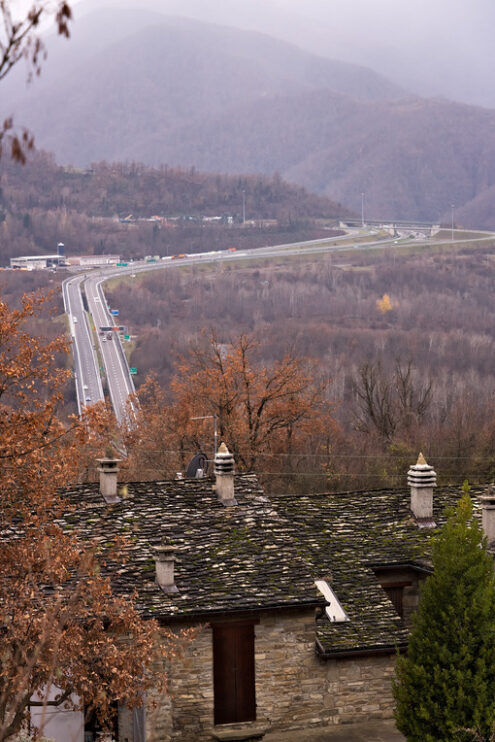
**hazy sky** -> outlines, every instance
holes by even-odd
[[[313,53],[366,65],[391,78],[413,92],[426,95],[443,95],[467,102],[495,107],[495,91],[493,84],[495,65],[493,30],[495,26],[495,0],[79,0],[72,3],[76,19],[92,8],[100,8],[106,5],[148,7],[161,12],[184,15],[202,20],[261,31],[297,44]],[[26,4],[30,0],[13,0],[13,5]]]
[[[493,34],[495,23],[495,0],[138,0],[97,0],[100,7],[105,4],[150,6],[161,11],[188,15],[205,20],[258,30],[286,39],[316,53],[366,65],[420,94],[443,95],[474,103],[495,106],[495,92],[492,88],[495,69]],[[90,7],[95,0],[80,0],[79,9]]]

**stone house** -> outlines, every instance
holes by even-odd
[[[100,460],[100,484],[75,486],[68,494],[77,507],[61,523],[104,542],[116,534],[128,534],[128,561],[111,574],[114,589],[123,594],[137,591],[139,611],[169,627],[198,626],[197,638],[186,648],[184,658],[169,668],[169,696],[157,699],[156,709],[133,716],[121,708],[116,732],[119,742],[155,742],[250,739],[268,732],[340,724],[392,716],[391,682],[396,651],[407,647],[409,617],[418,599],[418,586],[430,570],[430,535],[443,520],[445,506],[459,500],[458,488],[439,488],[433,497],[435,474],[422,458],[409,470],[409,489],[266,497],[254,474],[233,475],[233,456],[222,446],[215,462],[215,478],[132,483],[118,496],[117,461]],[[489,530],[495,500],[474,489],[475,508]]]

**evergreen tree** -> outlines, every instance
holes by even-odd
[[[450,509],[446,523],[433,543],[433,574],[425,582],[419,606],[414,618],[407,656],[398,657],[394,687],[397,726],[410,742],[467,742],[492,740],[495,718],[495,575],[493,562],[480,526],[473,518],[472,504],[465,484],[465,492],[455,511]]]

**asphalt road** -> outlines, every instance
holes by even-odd
[[[91,331],[87,314],[84,308],[81,292],[81,287],[86,277],[79,275],[64,281],[63,288],[64,304],[69,320],[74,362],[74,372],[79,414],[84,405],[88,405],[104,398],[100,373]]]
[[[109,277],[105,274],[96,274],[87,277],[84,284],[85,292],[89,310],[93,318],[97,333],[97,339],[111,401],[117,419],[120,423],[126,415],[128,397],[135,391],[133,382],[121,343],[118,331],[100,331],[101,327],[115,326],[119,324],[119,319],[111,315],[107,307],[106,299],[101,284]]]
[[[354,248],[361,249],[391,248],[398,243],[412,244],[407,238],[398,239],[393,237],[373,239],[377,231],[356,229],[354,233],[356,239],[366,236],[369,241],[352,243],[352,236],[348,234],[335,238],[330,237],[318,240],[258,248],[247,251],[221,251],[192,255],[182,259],[163,258],[156,263],[135,262],[126,267],[94,269],[87,273],[66,280],[63,285],[65,307],[70,320],[73,343],[79,413],[83,404],[91,404],[104,398],[97,353],[81,297],[83,283],[89,309],[96,327],[118,325],[118,320],[109,313],[101,284],[115,276],[180,267],[186,260],[188,265],[209,262],[236,262],[242,260],[260,260],[264,258],[282,257],[344,251]],[[105,339],[97,332],[97,339],[111,401],[117,420],[122,421],[125,415],[128,396],[134,392],[134,386],[120,341],[118,333],[114,331],[111,340]],[[463,242],[481,241],[493,238],[493,234],[479,232],[481,236]],[[451,240],[436,241],[430,238],[428,245],[450,244]]]

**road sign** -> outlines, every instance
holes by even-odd
[[[130,335],[124,334],[124,340],[128,340],[126,341],[130,340]]]
[[[111,309],[111,314],[115,316],[118,316],[119,314],[119,310],[113,309],[112,311]]]
[[[137,368],[133,367],[132,367],[128,370],[130,370],[130,374],[135,375],[137,374]]]

